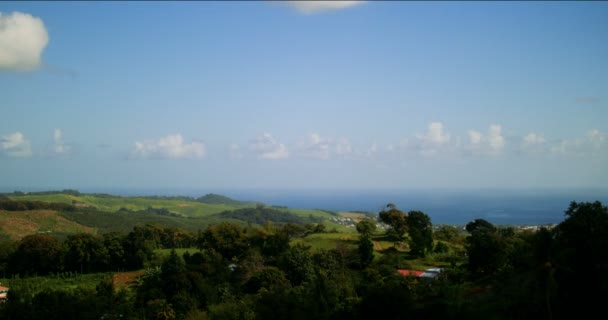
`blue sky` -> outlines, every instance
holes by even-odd
[[[608,2],[294,2],[256,2],[159,2],[137,3],[99,2],[4,2],[0,3],[0,188],[196,188],[219,189],[240,188],[331,189],[608,187]]]

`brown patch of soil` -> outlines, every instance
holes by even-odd
[[[119,288],[127,286],[132,286],[136,283],[135,280],[138,277],[144,274],[144,272],[140,271],[134,271],[132,272],[124,272],[118,273],[113,276],[113,282],[116,287]]]

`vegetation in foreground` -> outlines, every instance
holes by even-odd
[[[18,241],[3,241],[0,247],[0,267],[6,278],[2,283],[10,287],[8,299],[0,305],[0,317],[4,319],[332,319],[406,318],[421,319],[445,318],[450,319],[561,319],[577,314],[601,311],[603,297],[608,296],[608,209],[599,202],[589,203],[572,202],[566,212],[564,221],[554,228],[535,231],[520,231],[507,227],[498,227],[480,218],[466,225],[466,236],[450,225],[434,229],[428,216],[418,211],[404,213],[391,204],[378,215],[386,227],[386,231],[377,230],[377,222],[362,218],[356,225],[356,233],[329,233],[324,224],[238,224],[225,222],[209,226],[196,233],[181,229],[149,225],[136,227],[128,233],[112,233],[97,235],[82,233],[59,238],[46,234],[29,235]],[[443,266],[439,277],[431,281],[398,274],[397,269],[423,269],[432,266]]]

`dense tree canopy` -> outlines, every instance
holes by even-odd
[[[37,278],[11,279],[8,300],[0,305],[0,319],[142,319],[237,319],[566,319],[578,312],[583,318],[586,312],[602,312],[604,299],[608,294],[608,210],[600,203],[572,203],[566,210],[565,220],[554,228],[524,230],[494,225],[482,219],[473,220],[465,227],[469,234],[465,240],[466,256],[462,254],[463,264],[446,264],[435,255],[416,260],[409,254],[418,250],[429,252],[428,239],[432,227],[430,217],[421,212],[410,211],[405,219],[410,239],[410,252],[400,247],[374,251],[374,241],[381,241],[386,235],[374,234],[366,222],[358,226],[360,237],[358,243],[351,238],[335,248],[314,250],[291,239],[308,236],[315,226],[243,226],[227,223],[211,226],[201,231],[197,240],[201,250],[180,255],[174,250],[161,259],[154,254],[154,249],[164,247],[170,233],[166,228],[155,226],[139,226],[127,234],[106,234],[102,236],[76,234],[62,240],[43,234],[33,235],[1,247],[0,260],[8,259],[7,272],[22,276],[76,270],[86,272],[101,266],[111,269],[145,270],[131,290],[116,289],[111,274],[106,274],[95,287],[70,289],[38,288]],[[402,276],[396,269],[419,269],[415,265],[429,262],[441,263],[444,269],[435,280]],[[441,241],[451,248],[458,246],[459,237],[453,238],[453,229],[446,229]],[[413,239],[423,239],[418,248]],[[392,205],[387,212],[397,209]]]

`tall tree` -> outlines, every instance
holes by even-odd
[[[371,236],[376,229],[376,224],[372,221],[368,219],[364,219],[357,223],[356,228],[360,235],[359,240],[358,248],[359,260],[362,267],[367,267],[372,261],[374,257],[374,250],[373,243],[371,239]]]
[[[566,219],[556,227],[557,252],[556,256],[557,268],[556,277],[559,283],[559,305],[566,311],[574,311],[580,308],[601,312],[605,298],[608,294],[608,208],[598,201],[582,203],[572,202],[565,213]],[[588,281],[581,280],[581,274],[585,277]]]
[[[391,227],[389,233],[395,241],[401,241],[404,235],[407,231],[407,218],[403,211],[398,210],[394,204],[389,203],[387,206],[388,210],[384,210],[379,213],[380,219]]]
[[[466,229],[471,234],[466,240],[465,246],[469,260],[468,267],[470,271],[477,276],[486,275],[491,275],[505,265],[507,261],[507,254],[509,250],[508,243],[511,232],[502,232],[487,221],[483,219],[477,219],[466,224]]]
[[[432,229],[432,225],[430,217],[421,211],[410,211],[408,214],[407,223],[408,227],[410,251],[413,256],[425,256],[426,252],[432,251],[433,246]]]

